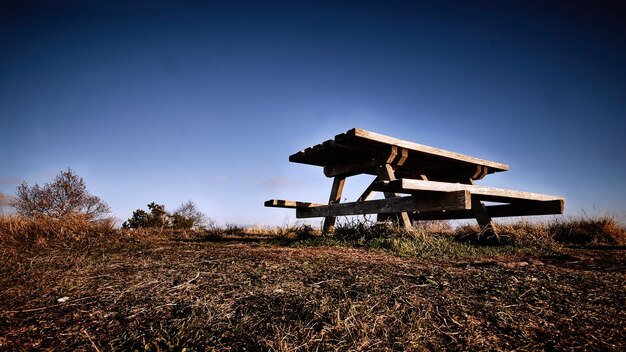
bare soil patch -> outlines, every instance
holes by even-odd
[[[343,247],[286,247],[254,242],[205,242],[137,239],[116,235],[105,241],[91,241],[74,246],[56,246],[4,256],[0,268],[0,350],[177,350],[185,347],[189,350],[566,350],[625,350],[626,255],[624,250],[568,249],[551,256],[521,255],[445,261],[398,257],[378,251]]]

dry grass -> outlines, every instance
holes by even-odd
[[[0,272],[0,350],[238,350],[569,350],[622,350],[626,349],[624,302],[626,298],[626,256],[623,250],[573,249],[555,245],[549,252],[521,250],[523,243],[538,243],[529,239],[501,246],[479,246],[457,241],[449,234],[428,237],[425,231],[406,236],[343,241],[341,246],[305,246],[306,242],[319,240],[297,240],[301,227],[276,230],[279,241],[259,237],[259,229],[237,234],[232,227],[201,232],[144,231],[78,230],[70,234],[68,224],[47,227],[4,218],[0,222],[0,248],[4,256]],[[376,247],[384,243],[397,245],[396,250]],[[298,247],[280,245],[290,238]],[[429,256],[439,245],[441,257]],[[542,230],[536,230],[542,242],[547,239]],[[465,254],[473,248],[473,255],[454,255],[458,250]],[[520,235],[522,230],[514,227],[513,233]]]
[[[20,253],[43,249],[55,246],[73,246],[91,238],[99,240],[116,232],[113,228],[114,223],[113,219],[89,220],[81,216],[69,216],[61,220],[47,217],[43,217],[33,220],[14,215],[1,215],[0,220],[0,255],[14,257]]]
[[[570,245],[613,246],[626,246],[626,228],[612,216],[592,217],[585,216],[577,218],[560,218],[547,222],[534,222],[522,221],[517,223],[496,225],[499,237],[496,241],[492,238],[481,238],[481,232],[478,226],[463,226],[455,230],[454,233],[457,239],[479,244],[509,244],[514,243],[524,247],[553,247],[561,244]]]
[[[549,231],[552,236],[556,241],[571,244],[594,245],[599,245],[622,246],[626,245],[626,228],[611,216],[595,217],[589,217],[585,216],[580,218],[571,218],[563,220],[559,219],[550,224]]]

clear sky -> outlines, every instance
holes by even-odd
[[[344,1],[254,1],[0,1],[0,191],[5,201],[21,181],[43,184],[69,166],[85,179],[88,189],[105,200],[119,219],[129,218],[134,210],[154,201],[171,210],[189,199],[218,223],[277,225],[296,221],[294,210],[263,208],[263,201],[272,198],[326,202],[332,181],[318,167],[289,163],[287,156],[356,127],[507,164],[511,171],[486,177],[480,184],[565,196],[567,215],[611,213],[623,221],[626,217],[626,10],[617,2],[471,1],[446,2]],[[369,179],[361,177],[347,182],[344,198],[354,201]]]

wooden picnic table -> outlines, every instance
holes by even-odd
[[[360,129],[354,128],[331,139],[290,156],[289,161],[323,167],[325,176],[334,178],[328,204],[319,204],[297,201],[269,200],[264,203],[267,207],[296,208],[296,218],[325,217],[324,232],[332,232],[336,216],[378,214],[378,221],[394,219],[406,229],[410,229],[413,221],[475,218],[483,229],[493,231],[492,217],[561,214],[564,208],[564,198],[554,196],[496,188],[476,186],[473,182],[490,174],[509,170],[507,165],[407,141]],[[365,174],[376,176],[356,202],[340,203],[344,183],[347,177]],[[375,192],[383,192],[384,199],[372,200]],[[484,201],[499,203],[485,206]]]

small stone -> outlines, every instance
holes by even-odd
[[[57,302],[62,303],[68,301],[70,298],[66,296],[60,298],[59,299],[58,297]]]
[[[519,261],[521,262],[516,262],[502,263],[501,265],[506,268],[508,269],[512,269],[524,267],[529,265],[529,263],[524,261]]]

